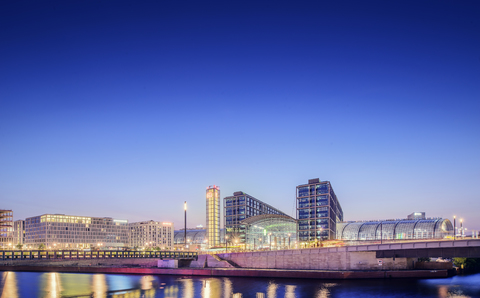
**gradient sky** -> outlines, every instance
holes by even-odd
[[[146,220],[173,221],[176,228],[183,228],[183,201],[189,201],[188,227],[205,223],[205,188],[210,185],[220,185],[222,199],[236,191],[243,191],[294,216],[296,186],[314,178],[331,181],[347,220],[404,218],[414,211],[425,211],[431,217],[464,218],[466,228],[480,230],[480,1],[333,1],[322,3],[268,1],[96,1],[2,1],[0,10],[0,208],[13,209],[15,220],[47,213],[110,217],[137,221]]]

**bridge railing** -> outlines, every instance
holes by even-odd
[[[31,250],[27,251],[19,250],[4,250],[0,252],[0,260],[27,260],[50,259],[63,259],[67,260],[72,259],[106,259],[145,258],[170,259],[198,259],[198,253],[190,251],[117,251],[109,250],[89,251],[67,250]]]

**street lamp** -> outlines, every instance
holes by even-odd
[[[227,247],[227,243],[228,235],[225,235],[225,252],[227,253],[228,252]]]
[[[456,216],[454,216],[454,242],[456,239]]]
[[[461,233],[460,231],[462,239],[464,238],[463,235],[464,237],[463,226],[463,219],[460,219],[461,227],[460,226]]]
[[[187,238],[186,234],[187,232],[186,228],[187,222],[187,203],[185,200],[184,205],[184,228],[185,226],[184,235],[184,242],[186,248],[187,245]]]
[[[290,239],[291,235],[289,232],[288,237],[288,247],[290,250]]]

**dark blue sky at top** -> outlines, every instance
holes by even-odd
[[[174,221],[177,227],[182,227],[182,202],[189,201],[191,226],[205,222],[205,186],[220,185],[222,197],[242,190],[292,215],[295,202],[295,187],[313,177],[331,181],[343,208],[346,220],[401,218],[414,211],[426,211],[428,216],[461,216],[473,228],[480,228],[478,215],[480,186],[480,5],[477,1],[366,1],[299,2],[207,1],[3,1],[0,10],[0,208],[12,208],[16,219],[47,213],[117,217],[135,221],[152,219]]]

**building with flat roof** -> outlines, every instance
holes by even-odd
[[[149,247],[151,248],[158,247],[162,249],[172,249],[174,245],[174,227],[173,223],[167,222],[160,222],[151,220],[149,221],[137,222],[128,224],[129,236],[129,247]]]
[[[297,234],[299,242],[304,244],[337,238],[336,237],[336,223],[343,221],[343,212],[341,206],[329,181],[321,181],[317,178],[315,179],[310,179],[307,184],[299,185],[296,188],[296,203],[298,225]]]
[[[13,226],[13,212],[12,210],[8,210],[0,209],[0,246],[2,249],[11,248],[13,244],[14,241],[13,236],[14,227]]]
[[[206,220],[207,242],[208,247],[214,247],[220,245],[220,191],[219,186],[214,185],[207,187],[206,192]]]
[[[19,244],[22,245],[25,243],[25,220],[18,220],[14,221],[14,244],[17,245]]]
[[[98,217],[76,216],[60,214],[46,214],[25,219],[25,244],[33,248],[37,248],[43,244],[45,248],[60,249],[83,249],[93,247],[112,248],[116,248],[128,246],[128,221],[106,217]]]
[[[250,217],[260,215],[267,214],[288,215],[277,209],[243,192],[239,191],[230,196],[224,198],[224,212],[226,235],[230,240],[227,241],[236,241],[240,244],[245,243],[246,239],[245,237],[246,227],[242,221]]]

